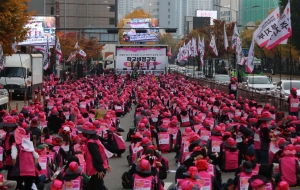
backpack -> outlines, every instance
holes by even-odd
[[[128,172],[124,172],[121,179],[122,179],[122,185],[124,189],[132,189],[133,187],[133,176]]]

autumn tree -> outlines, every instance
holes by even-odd
[[[78,43],[78,45],[87,55],[86,59],[90,59],[92,58],[96,59],[102,56],[102,51],[104,44],[98,44],[98,38],[93,36],[87,39],[83,34],[78,40],[76,40],[76,35],[75,33],[72,35],[68,35],[67,37],[61,36],[60,38],[60,42],[63,55],[66,60],[70,55],[72,53],[76,51],[77,49],[74,48],[74,47],[77,41]]]
[[[137,9],[128,14],[124,17],[121,19],[120,20],[118,24],[118,28],[124,28],[124,27],[126,24],[126,19],[143,18],[152,18],[150,13],[145,12],[143,9]],[[123,39],[123,35],[124,29],[120,29],[119,32],[119,40],[120,44],[131,44],[131,42],[124,42]],[[159,23],[155,23],[156,25]]]
[[[35,13],[31,12],[26,12],[27,8],[26,2],[27,3],[31,0],[1,0],[0,5],[0,43],[2,44],[4,53],[4,54],[12,55],[13,51],[11,46],[14,41],[20,42],[25,40],[26,38],[27,33],[28,29],[23,27],[31,18],[31,16]]]
[[[160,34],[159,40],[159,44],[163,44],[168,45],[169,49],[171,46],[172,53],[175,52],[176,42],[171,33],[167,33],[163,34]]]

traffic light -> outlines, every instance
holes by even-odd
[[[168,28],[164,30],[166,31],[164,32],[169,33],[176,33],[177,32],[177,28]]]

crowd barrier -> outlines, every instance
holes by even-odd
[[[259,91],[261,92],[255,91],[250,91],[240,84],[239,85],[238,92],[237,96],[240,97],[240,95],[244,99],[254,100],[259,104],[263,106],[268,103],[270,105],[275,107],[278,112],[284,112],[286,116],[289,110],[288,102],[287,104],[287,99],[279,97],[269,93],[266,91]],[[212,89],[214,89],[222,91],[228,94],[229,90],[228,85],[224,84],[221,84],[214,81],[202,78],[198,78],[188,77],[180,73],[176,73],[179,75],[188,79],[188,80],[196,82],[202,86],[206,86]]]

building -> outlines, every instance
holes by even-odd
[[[133,5],[134,9],[142,9],[144,4],[145,0],[133,0]]]
[[[122,19],[124,17],[135,9],[134,4],[134,0],[118,0],[118,20]]]
[[[227,22],[237,22],[238,24],[242,24],[238,22],[239,18],[240,8],[240,0],[215,0],[214,6],[218,13],[218,19],[223,20],[224,20]]]
[[[243,26],[246,26],[248,22],[253,22],[255,23],[260,20],[260,21],[264,20],[270,11],[275,8],[278,7],[279,1],[280,0],[239,0],[241,5],[241,10],[240,14],[241,22]]]
[[[29,11],[34,10],[39,14],[36,15],[56,15],[57,23],[57,28],[73,28],[96,27],[112,27],[116,25],[116,18],[117,14],[116,10],[117,8],[116,3],[115,5],[116,0],[107,0],[103,1],[95,0],[43,0],[45,1],[37,0],[32,0],[28,3]]]

